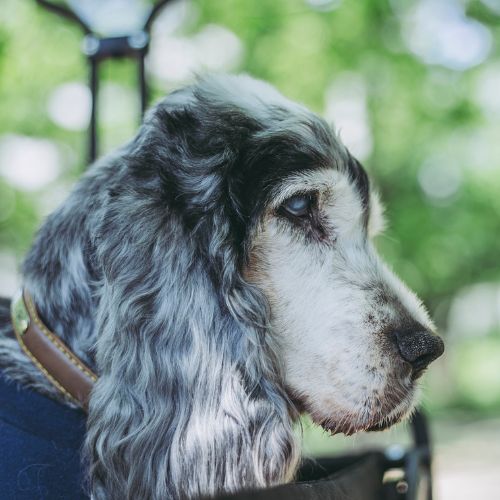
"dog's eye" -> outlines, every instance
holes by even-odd
[[[311,205],[312,201],[310,196],[306,195],[295,195],[290,198],[283,203],[282,208],[284,211],[296,217],[302,217],[306,216],[310,213]]]

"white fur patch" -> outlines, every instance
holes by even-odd
[[[368,226],[368,233],[370,237],[374,237],[382,233],[387,227],[387,222],[384,215],[385,209],[381,202],[380,197],[377,191],[372,190],[370,194],[370,214]]]
[[[432,329],[430,321],[420,302],[387,267],[378,256],[363,226],[363,207],[357,190],[345,174],[337,170],[325,169],[288,178],[274,193],[273,203],[253,240],[252,263],[248,272],[249,278],[264,290],[270,302],[272,314],[272,325],[284,371],[284,381],[292,396],[300,402],[316,421],[335,432],[349,433],[398,420],[410,410],[415,390],[408,367],[404,365],[390,336],[403,318]],[[300,229],[293,227],[293,222],[281,220],[274,210],[295,193],[317,191],[319,210],[330,231],[326,242],[313,242],[300,235]],[[382,228],[382,209],[374,196],[368,232],[371,236]]]

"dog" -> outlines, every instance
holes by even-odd
[[[414,406],[420,377],[430,362],[442,354],[443,344],[421,302],[380,259],[371,240],[383,227],[381,206],[364,169],[321,118],[285,97],[269,85],[245,75],[200,77],[195,84],[175,91],[149,111],[136,137],[128,144],[90,167],[63,204],[43,223],[23,264],[23,287],[29,291],[41,317],[82,362],[99,375],[90,396],[84,454],[92,499],[177,499],[207,496],[291,482],[301,456],[294,426],[303,411],[331,434],[385,429],[406,417]],[[20,348],[9,323],[4,322],[0,339],[0,366],[5,377],[72,408],[78,406],[51,384]]]

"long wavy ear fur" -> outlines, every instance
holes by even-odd
[[[268,336],[268,312],[261,294],[245,282],[241,275],[247,229],[237,194],[236,168],[243,137],[256,123],[229,109],[223,121],[196,88],[170,97],[150,114],[136,139],[119,161],[126,166],[118,171],[99,219],[100,225],[95,241],[97,265],[103,270],[98,316],[97,366],[101,375],[91,397],[86,446],[93,499],[145,499],[190,498],[285,482],[293,473],[298,458],[292,430],[294,414],[279,383],[278,368]]]

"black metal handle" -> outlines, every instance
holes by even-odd
[[[145,60],[149,47],[149,32],[155,17],[170,0],[158,0],[153,5],[142,30],[127,36],[111,37],[101,37],[92,31],[91,27],[74,12],[65,6],[46,0],[35,0],[38,4],[50,11],[78,24],[86,34],[83,45],[83,52],[87,57],[89,65],[89,85],[91,93],[91,110],[88,134],[88,159],[90,164],[98,157],[98,129],[97,124],[98,118],[97,114],[99,83],[99,64],[106,59],[131,58],[137,60],[138,86],[140,101],[140,113],[141,119],[147,107],[148,101],[148,88],[145,67]]]
[[[86,34],[93,32],[88,25],[78,16],[72,11],[68,8],[62,5],[58,4],[45,0],[36,0],[37,3],[48,10],[80,25],[80,26]]]

